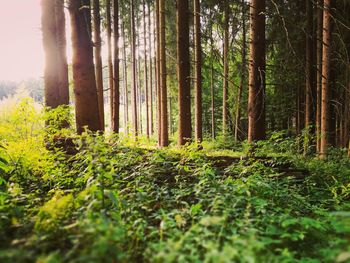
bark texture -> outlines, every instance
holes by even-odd
[[[91,38],[91,25],[90,0],[69,0],[69,8],[71,23],[73,54],[73,76],[74,84],[75,104],[77,131],[80,135],[83,132],[85,127],[92,131],[97,131],[101,130],[101,122],[99,117],[98,102],[93,57],[93,46]]]
[[[330,70],[331,38],[331,13],[330,15],[331,0],[324,0],[323,17],[323,37],[322,66],[322,91],[321,114],[321,133],[320,156],[321,158],[325,158],[327,155],[327,151],[329,143],[329,109],[330,77]]]
[[[189,43],[189,0],[178,0],[177,5],[177,53],[178,79],[179,121],[179,135],[178,144],[183,145],[191,140],[191,116],[190,77],[190,66]]]
[[[112,118],[112,131],[119,134],[120,116],[120,76],[119,43],[119,0],[113,0],[113,27],[114,31],[113,38],[114,45],[113,62],[113,95]]]
[[[101,40],[101,26],[100,5],[99,0],[93,0],[93,19],[94,41],[94,53],[95,69],[96,83],[98,96],[98,100],[99,112],[101,122],[101,126],[104,130],[105,125],[104,120],[104,110],[103,79],[103,71],[102,67],[101,48],[102,41]]]
[[[168,146],[169,142],[168,127],[168,119],[167,96],[167,83],[166,60],[166,50],[165,19],[165,0],[160,0],[159,5],[159,12],[160,34],[160,76],[161,106],[161,137],[160,146],[163,147]]]
[[[248,110],[248,141],[251,142],[265,139],[266,134],[265,121],[265,73],[266,57],[265,22],[265,13],[266,5],[265,0],[252,0],[250,8],[250,47],[249,70],[249,87]]]
[[[194,17],[195,49],[195,138],[197,142],[201,142],[203,140],[202,129],[202,70],[201,72],[202,64],[202,59],[201,36],[201,25],[200,18],[201,20],[200,11],[200,0],[194,0]]]

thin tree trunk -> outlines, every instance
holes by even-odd
[[[308,154],[310,143],[311,145],[311,139],[313,132],[313,127],[315,120],[314,112],[315,96],[314,97],[315,92],[315,88],[313,82],[313,38],[313,5],[312,0],[306,0],[306,18],[307,22],[306,29],[306,53],[305,76],[305,81],[306,79],[305,88],[305,126],[306,130],[304,144],[304,154]]]
[[[80,135],[84,130],[85,125],[90,131],[96,131],[101,130],[101,122],[99,117],[98,102],[93,57],[93,47],[91,37],[91,25],[90,0],[69,0],[69,9],[71,20],[73,55],[73,75],[74,85],[75,103],[76,117],[77,131]]]
[[[212,24],[211,27],[210,41],[211,49],[211,80],[210,84],[211,96],[211,117],[212,123],[211,128],[212,138],[214,139],[216,138],[215,121],[215,102],[214,83],[214,56],[213,47],[213,43]],[[212,17],[211,15],[210,17]]]
[[[330,79],[330,70],[331,40],[331,18],[330,11],[331,5],[330,7],[331,0],[324,0],[323,17],[323,51],[322,56],[323,54],[322,61],[323,61],[322,66],[322,91],[321,114],[321,138],[320,157],[324,159],[327,155],[327,153],[329,142],[329,138],[328,134],[329,130],[329,93],[330,87],[329,89]]]
[[[161,146],[162,129],[161,122],[161,87],[160,66],[160,11],[159,13],[160,8],[159,4],[159,0],[156,0],[156,15],[155,19],[156,37],[156,45],[157,45],[155,50],[156,52],[156,64],[155,68],[156,72],[156,83],[157,103],[157,115],[158,135],[158,145]]]
[[[128,115],[129,110],[128,85],[128,77],[127,64],[126,45],[126,35],[125,33],[124,22],[122,22],[122,29],[121,29],[123,36],[123,74],[124,94],[124,133],[128,134],[129,132],[129,127],[128,129],[129,121],[129,113]]]
[[[168,120],[167,97],[167,83],[166,60],[166,46],[165,23],[165,0],[160,0],[159,7],[159,11],[160,33],[160,76],[161,80],[160,82],[161,86],[160,91],[161,89],[161,142],[160,146],[165,147],[169,145],[168,124]]]
[[[146,7],[145,0],[143,0],[143,26],[144,52],[144,82],[145,94],[146,114],[146,135],[148,139],[150,135],[150,129],[149,110],[149,95],[148,76],[148,70],[147,66],[148,62],[147,57],[147,44],[146,17]]]
[[[191,112],[190,77],[190,66],[189,43],[189,0],[178,0],[177,5],[177,53],[178,75],[178,80],[179,88],[178,86],[179,98],[179,139],[178,144],[183,145],[191,140]]]
[[[241,104],[243,89],[244,82],[246,74],[245,75],[246,67],[246,33],[245,12],[245,2],[246,1],[242,0],[242,36],[243,34],[242,43],[242,52],[241,50],[242,61],[241,76],[240,85],[238,90],[237,103],[236,113],[235,128],[235,141],[238,141],[239,138],[241,133],[240,120],[241,122]]]
[[[110,94],[110,104],[111,124],[111,128],[113,128],[113,114],[114,108],[113,110],[114,104],[114,84],[113,71],[112,50],[112,30],[111,9],[111,2],[110,0],[106,0],[106,23],[107,39],[108,65],[108,70],[109,74],[108,75],[108,79]]]
[[[104,103],[103,88],[104,90],[103,83],[103,71],[102,67],[101,48],[101,35],[100,22],[101,24],[100,7],[99,0],[93,0],[93,18],[94,40],[94,48],[95,68],[96,82],[98,98],[99,113],[101,122],[101,126],[103,130],[105,126],[104,119]]]
[[[317,92],[316,113],[316,132],[317,130],[316,139],[317,140],[316,147],[318,154],[320,151],[321,135],[320,137],[321,131],[321,106],[322,84],[322,46],[323,24],[323,0],[318,0],[317,15]]]
[[[113,5],[113,14],[114,18],[113,23],[114,35],[114,68],[113,77],[114,82],[113,89],[113,99],[112,124],[112,132],[119,133],[120,108],[120,82],[119,59],[119,2],[118,0],[114,0]]]
[[[265,11],[266,5],[265,0],[252,0],[250,8],[250,34],[251,38],[250,49],[249,82],[248,114],[248,141],[251,142],[265,139],[266,134],[265,121],[265,67],[266,61],[265,57],[266,53],[265,28]]]
[[[228,118],[228,88],[229,82],[228,84],[229,70],[228,58],[229,40],[229,5],[227,0],[225,0],[224,29],[224,34],[223,55],[223,65],[224,69],[223,86],[223,104],[222,111],[223,109],[222,116],[222,132],[224,136],[227,134]]]
[[[202,129],[202,74],[201,70],[202,64],[202,57],[201,38],[200,5],[200,0],[194,0],[194,17],[195,47],[195,138],[197,142],[201,142],[203,140]]]
[[[58,76],[59,103],[61,105],[69,105],[69,89],[68,72],[68,68],[66,52],[66,27],[64,9],[64,0],[55,0],[56,5],[55,12],[56,22],[57,26],[57,30],[56,34],[57,38],[58,54],[57,58]],[[64,126],[67,124],[63,124]]]
[[[142,94],[141,75],[141,66],[140,47],[140,39],[139,35],[135,35],[135,36],[137,39],[136,51],[137,57],[137,64],[136,68],[137,76],[137,92],[138,110],[139,130],[139,134],[143,134],[143,130],[142,111]],[[139,22],[136,24],[139,25]]]
[[[149,2],[148,9],[148,27],[149,47],[149,55],[150,53],[149,62],[149,69],[150,75],[149,73],[150,78],[149,83],[150,83],[149,87],[150,93],[150,114],[149,118],[150,124],[150,135],[153,135],[154,130],[153,115],[153,69],[152,50],[152,46],[151,27],[151,5]]]
[[[137,88],[136,57],[136,51],[135,30],[135,12],[134,8],[135,8],[134,4],[134,0],[131,0],[131,47],[132,67],[132,92],[131,96],[132,102],[132,110],[133,130],[134,135],[137,139],[138,133],[138,127],[137,108]]]

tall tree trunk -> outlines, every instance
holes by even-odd
[[[138,134],[138,128],[137,107],[137,82],[136,61],[136,54],[135,23],[135,7],[134,0],[131,0],[131,47],[132,67],[132,92],[131,96],[132,104],[132,112],[133,128],[133,132],[136,138],[137,138]]]
[[[159,0],[156,0],[156,14],[155,18],[156,38],[156,45],[157,45],[155,50],[156,52],[155,66],[156,74],[156,83],[157,103],[157,116],[158,136],[158,145],[161,146],[162,129],[161,122],[161,87],[160,66],[160,11],[160,5]]]
[[[195,138],[197,142],[201,142],[203,140],[202,131],[202,74],[201,70],[202,64],[202,59],[201,36],[201,25],[200,18],[201,20],[200,11],[200,0],[194,0],[194,17],[195,47]]]
[[[318,153],[320,152],[321,136],[321,111],[322,79],[322,52],[323,20],[323,0],[318,0],[317,13],[317,56],[316,54],[317,60],[317,91],[316,112],[316,141],[317,139],[316,148]]]
[[[153,135],[154,130],[153,115],[153,67],[152,50],[152,46],[151,27],[151,5],[149,2],[148,7],[148,13],[149,11],[148,18],[148,28],[149,48],[149,55],[150,53],[149,60],[149,69],[150,75],[149,73],[150,78],[149,80],[150,86],[149,84],[150,93],[149,97],[150,97],[150,114],[149,118],[150,124],[150,135]]]
[[[321,138],[320,157],[324,159],[327,155],[327,151],[329,143],[329,134],[328,136],[329,128],[329,96],[330,72],[331,38],[331,19],[330,8],[331,0],[324,0],[323,17],[323,45],[322,62],[323,60],[322,67],[322,91],[321,114]]]
[[[178,0],[177,5],[177,54],[178,78],[179,106],[179,139],[178,144],[183,145],[191,140],[191,107],[190,84],[191,79],[190,76],[190,66],[189,43],[189,0]]]
[[[45,105],[51,108],[55,108],[60,105],[69,105],[68,75],[68,69],[66,55],[65,19],[63,7],[63,0],[42,0],[42,21],[43,43],[45,54],[45,72],[44,76],[45,88]]]
[[[103,83],[103,71],[102,67],[101,48],[102,43],[101,38],[101,32],[100,25],[101,21],[100,10],[100,5],[99,0],[93,0],[93,18],[94,40],[94,48],[95,68],[96,82],[98,98],[99,113],[101,122],[101,126],[104,131],[105,124],[104,121],[104,101],[103,88],[104,90]]]
[[[265,59],[266,51],[265,28],[265,11],[266,5],[265,0],[252,0],[250,8],[250,34],[251,38],[250,49],[249,82],[248,114],[248,141],[251,142],[265,139],[266,134],[265,121],[265,71],[266,57]]]
[[[146,20],[146,5],[145,0],[143,0],[143,27],[144,53],[144,81],[145,93],[146,113],[146,135],[148,139],[150,135],[150,129],[149,110],[149,95],[148,76],[148,70],[147,66],[148,62],[147,57],[147,32],[146,27],[147,29]]]
[[[142,110],[142,92],[141,77],[142,79],[141,72],[141,57],[139,56],[140,52],[138,51],[141,49],[137,48],[136,50],[136,54],[138,54],[137,65],[137,82],[138,80],[137,87],[137,93],[138,107],[138,111],[139,129],[139,134],[143,134],[143,129]],[[137,47],[139,47],[139,37],[136,38],[138,38],[138,42]]]
[[[304,145],[304,154],[308,153],[311,142],[311,138],[313,133],[313,126],[315,122],[314,110],[315,100],[315,90],[313,78],[314,77],[313,70],[313,5],[312,0],[306,0],[306,17],[307,21],[306,28],[306,53],[305,76],[305,81],[306,79],[305,88],[305,127],[306,129]]]
[[[113,70],[112,49],[112,29],[111,8],[111,2],[110,0],[106,0],[106,21],[107,41],[108,62],[108,70],[109,74],[108,75],[108,79],[110,94],[110,105],[111,123],[111,127],[113,131],[113,114],[114,108],[113,110],[114,104],[114,85]]]
[[[57,28],[57,32],[58,58],[57,64],[58,68],[58,79],[59,101],[60,105],[69,105],[69,89],[68,72],[68,68],[66,52],[66,31],[65,29],[66,27],[64,9],[64,0],[55,0],[56,6],[55,13]]]
[[[216,138],[215,121],[215,102],[214,83],[214,56],[213,43],[212,24],[211,27],[210,41],[211,51],[211,62],[210,60],[211,66],[211,79],[210,83],[211,97],[211,119],[212,123],[211,128],[212,138],[214,139]],[[210,17],[212,17],[211,15]]]
[[[228,88],[229,82],[228,84],[229,70],[228,56],[229,42],[229,5],[227,0],[225,0],[225,4],[224,23],[224,34],[223,55],[223,65],[224,69],[223,90],[223,104],[222,111],[223,109],[222,118],[222,132],[224,136],[225,136],[227,132],[228,120]]]
[[[122,22],[122,26],[121,30],[123,35],[122,34],[123,42],[123,74],[124,94],[124,133],[128,134],[129,132],[129,127],[128,129],[129,121],[129,105],[128,86],[128,77],[127,64],[126,45],[126,37],[124,25],[124,22]]]
[[[241,104],[243,89],[244,82],[246,74],[245,75],[246,69],[246,33],[245,12],[245,2],[246,1],[242,0],[242,33],[243,37],[242,38],[242,52],[241,50],[242,61],[241,76],[240,85],[238,90],[237,103],[236,111],[235,128],[235,141],[238,141],[238,139],[241,139],[240,136],[242,134],[240,125],[241,119]]]
[[[119,57],[119,2],[118,0],[114,0],[113,3],[113,12],[114,20],[113,18],[114,40],[114,58],[113,60],[114,64],[113,81],[114,79],[113,92],[113,101],[112,124],[112,128],[113,132],[118,133],[119,133],[119,129],[120,109],[120,86]]]
[[[160,80],[161,88],[160,86],[161,94],[161,142],[160,147],[164,147],[169,145],[168,124],[168,120],[167,97],[167,83],[166,60],[166,48],[165,21],[165,0],[160,0],[159,7],[159,11],[160,33],[160,76],[161,82]]]
[[[99,115],[98,100],[94,68],[93,55],[93,47],[91,37],[91,25],[90,0],[69,0],[69,9],[71,21],[73,56],[73,75],[74,85],[75,103],[76,117],[77,131],[80,135],[84,130],[85,125],[90,131],[97,131],[102,129]]]

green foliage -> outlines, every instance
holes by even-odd
[[[2,148],[3,164],[0,170],[1,177],[0,228],[0,262],[221,262],[345,262],[349,260],[350,208],[350,181],[349,177],[350,161],[341,155],[342,151],[334,151],[328,160],[306,159],[297,153],[297,143],[284,132],[274,133],[269,140],[255,145],[255,155],[246,157],[241,151],[248,153],[249,144],[238,145],[222,148],[224,143],[219,141],[203,142],[203,151],[195,144],[180,148],[158,149],[142,138],[136,143],[128,137],[119,137],[86,133],[74,139],[77,152],[74,156],[57,149],[48,152],[42,142],[48,132],[39,133],[35,130],[30,137],[7,137],[7,147]],[[55,118],[60,123],[61,117]]]

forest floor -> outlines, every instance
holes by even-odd
[[[141,140],[137,144],[128,139],[107,139],[101,136],[86,136],[76,141],[77,153],[70,156],[60,150],[48,151],[41,141],[35,139],[7,142],[2,152],[0,186],[0,262],[326,262],[350,262],[350,162],[341,151],[334,151],[327,161],[311,157],[307,158],[297,153],[295,140],[286,138],[281,134],[274,134],[270,141],[259,143],[252,155],[245,145],[224,145],[217,142],[204,142],[202,151],[196,145],[180,148],[173,146],[166,149],[159,149]]]

